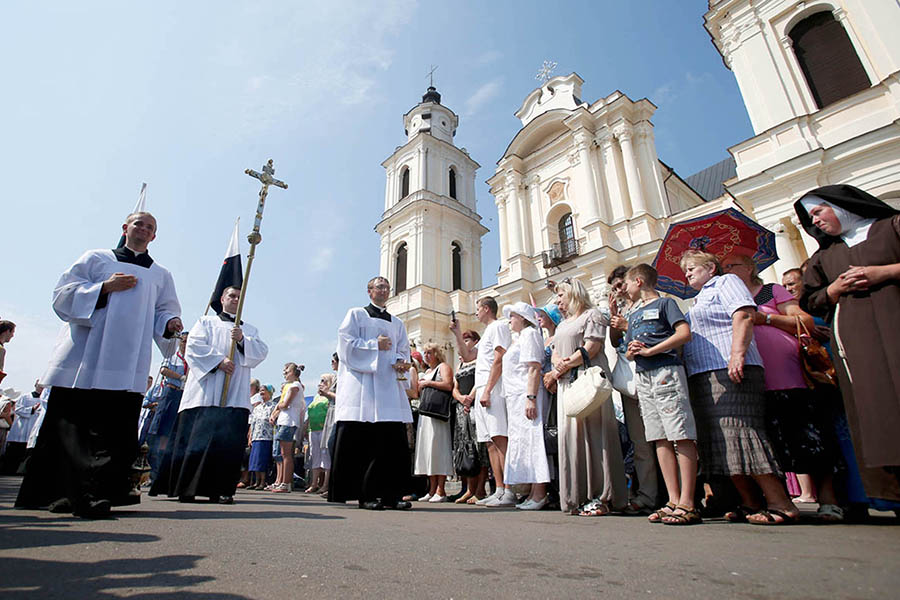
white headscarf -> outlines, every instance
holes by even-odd
[[[869,229],[876,219],[872,218],[864,218],[819,197],[814,195],[808,195],[801,200],[801,204],[807,212],[809,214],[813,207],[823,205],[832,208],[833,211],[841,226],[840,236],[848,247],[852,247],[866,240]]]

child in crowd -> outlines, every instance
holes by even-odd
[[[655,444],[657,456],[669,497],[669,503],[649,516],[649,521],[671,525],[689,525],[701,522],[701,516],[694,503],[698,459],[695,422],[690,404],[686,373],[677,350],[691,339],[690,327],[674,299],[661,297],[654,288],[657,282],[657,271],[648,264],[640,264],[629,269],[625,276],[625,291],[634,304],[628,317],[628,327],[626,338],[628,358],[635,361],[636,385],[647,441]]]

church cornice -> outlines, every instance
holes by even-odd
[[[451,210],[475,222],[476,227],[480,236],[485,235],[489,230],[481,224],[481,216],[476,212],[463,205],[454,199],[436,194],[427,190],[419,190],[412,193],[383,213],[381,221],[375,227],[376,232],[381,233],[389,222],[406,213],[418,210],[423,204]]]
[[[410,151],[418,145],[423,145],[430,141],[442,146],[446,149],[451,149],[458,153],[467,164],[475,170],[479,169],[481,165],[472,159],[467,152],[463,151],[463,149],[438,138],[427,132],[420,132],[405,144],[398,146],[392,154],[381,163],[381,167],[388,168],[391,162],[399,154]]]

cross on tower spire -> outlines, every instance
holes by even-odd
[[[430,87],[434,87],[433,80],[433,75],[436,70],[437,70],[438,66],[432,65],[431,66],[429,73],[428,71],[427,77],[429,77],[430,83]]]

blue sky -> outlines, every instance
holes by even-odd
[[[274,158],[277,175],[291,186],[270,193],[244,315],[270,344],[270,357],[256,372],[264,382],[278,383],[284,361],[305,362],[308,385],[327,369],[336,329],[348,306],[365,303],[365,282],[378,270],[378,238],[373,229],[383,211],[384,171],[380,163],[404,142],[402,115],[420,100],[430,64],[438,65],[434,81],[446,105],[461,116],[456,140],[481,165],[476,182],[478,209],[487,228],[495,230],[496,210],[485,182],[521,123],[512,115],[537,82],[534,76],[544,59],[559,62],[555,74],[578,73],[584,80],[583,99],[591,102],[618,89],[635,99],[647,97],[660,107],[654,119],[659,157],[684,177],[726,157],[726,148],[753,135],[737,86],[701,24],[707,2],[666,0],[566,2],[416,2],[412,0],[314,3],[281,1],[124,3],[80,2],[15,3],[7,7],[0,28],[0,52],[4,57],[5,92],[0,97],[0,179],[3,187],[4,259],[0,316],[18,322],[17,335],[8,346],[5,387],[28,388],[43,370],[60,324],[50,308],[50,295],[59,275],[87,248],[112,247],[144,181],[149,184],[148,207],[158,218],[159,232],[150,253],[173,273],[188,327],[204,309],[235,218],[242,217],[242,240],[251,227],[258,185],[242,171]],[[483,281],[494,283],[500,255],[495,231],[483,237]]]

